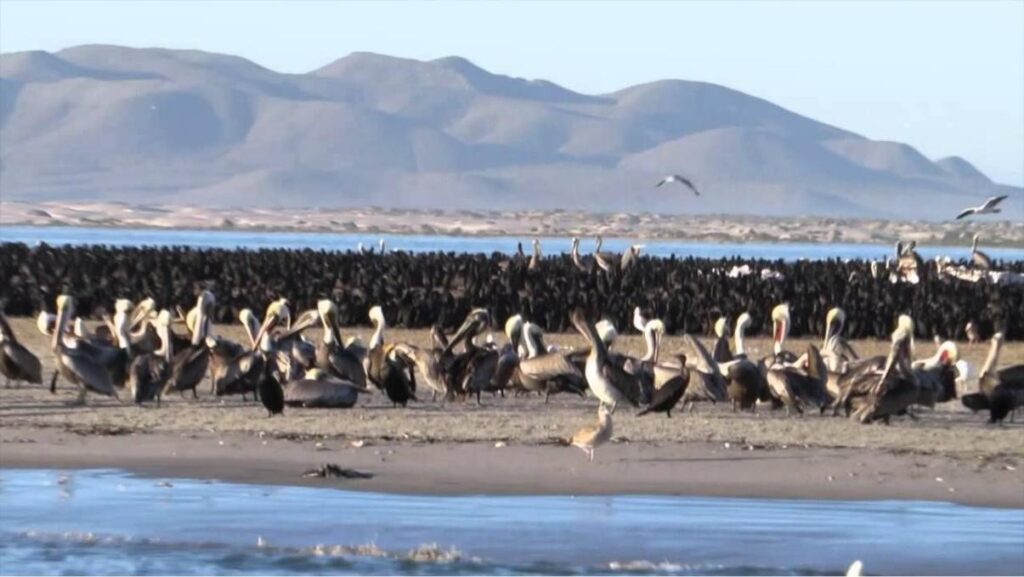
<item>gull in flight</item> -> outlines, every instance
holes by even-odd
[[[700,194],[696,188],[690,180],[678,174],[673,174],[668,176],[667,176],[655,185],[655,187],[659,187],[667,183],[677,182],[684,185],[692,190],[698,197]]]
[[[996,207],[1005,199],[1009,197],[1006,195],[991,197],[987,200],[981,206],[968,208],[962,211],[956,218],[958,220],[974,214],[991,214],[1000,213],[1001,209]]]

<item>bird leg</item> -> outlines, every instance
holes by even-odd
[[[52,376],[50,386],[50,390],[51,394],[55,394],[56,392],[56,384],[58,375],[58,371],[56,370],[55,370]]]
[[[588,449],[588,458],[589,462],[593,462],[594,458],[594,447],[593,449],[592,447]]]
[[[84,406],[86,403],[86,394],[87,392],[84,386],[79,388],[79,394],[74,401],[69,403],[70,406]]]

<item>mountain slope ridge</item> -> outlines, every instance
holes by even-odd
[[[447,208],[544,207],[608,212],[650,209],[671,212],[741,213],[939,219],[991,194],[1010,193],[1007,208],[1021,210],[1021,189],[995,184],[964,158],[950,157],[933,162],[908,144],[871,140],[846,129],[822,123],[760,98],[712,83],[671,79],[650,82],[599,95],[581,94],[552,82],[495,74],[458,55],[424,61],[359,51],[303,74],[282,74],[241,57],[197,50],[87,45],[57,51],[0,54],[0,189],[5,199],[34,200],[86,199],[173,203],[176,197],[198,204],[358,206],[364,204]],[[652,183],[675,171],[690,176],[706,193],[696,200],[671,187],[651,191]]]

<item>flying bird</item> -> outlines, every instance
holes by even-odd
[[[667,176],[655,185],[656,188],[669,183],[677,182],[684,185],[693,191],[696,196],[700,196],[699,192],[690,180],[678,174],[674,174]]]
[[[976,214],[991,214],[1000,213],[1001,209],[996,207],[1009,196],[1007,195],[1003,195],[1001,196],[991,197],[984,202],[981,206],[968,208],[964,210],[956,216],[957,220]]]

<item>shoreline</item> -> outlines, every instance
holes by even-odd
[[[939,455],[908,455],[868,449],[834,449],[815,447],[752,450],[727,443],[612,443],[599,449],[594,463],[588,463],[581,451],[571,447],[468,442],[432,444],[372,441],[357,447],[340,439],[292,440],[259,435],[204,433],[181,434],[147,433],[112,436],[85,436],[57,430],[1,427],[0,432],[0,469],[118,469],[145,478],[185,478],[249,484],[313,487],[372,492],[438,496],[491,495],[577,496],[632,495],[863,501],[902,500],[956,503],[973,506],[1024,509],[1024,477],[1020,468],[1003,463],[981,465]],[[327,479],[302,477],[302,472],[328,462],[373,475],[370,479]]]
[[[1024,244],[1024,223],[1012,220],[904,221],[808,216],[778,217],[714,214],[593,213],[561,211],[529,211],[413,210],[377,208],[282,208],[278,209],[190,207],[163,205],[137,205],[115,202],[39,202],[0,201],[0,226],[68,227],[152,230],[191,230],[199,232],[305,233],[417,235],[473,238],[508,237],[590,237],[600,234],[606,237],[717,244],[745,243],[887,245],[899,240],[916,240],[919,244],[955,247],[969,246],[974,233],[985,234],[985,246],[1010,249]]]
[[[504,231],[481,231],[473,233],[459,233],[443,232],[431,234],[405,230],[355,231],[341,231],[328,228],[264,227],[227,228],[221,227],[187,227],[131,224],[126,225],[82,224],[42,224],[30,222],[1,222],[0,226],[31,228],[59,228],[137,231],[176,231],[206,233],[219,233],[318,234],[351,235],[407,237],[430,236],[456,239],[529,238],[530,234],[515,234]],[[639,240],[717,245],[777,245],[783,247],[799,245],[832,245],[837,244],[855,246],[883,246],[888,243],[880,239],[831,241],[813,238],[779,239],[771,240],[734,238],[678,236],[623,236],[606,236],[605,240]],[[928,246],[932,248],[968,248],[972,245],[969,239],[958,239],[959,242]],[[986,242],[988,247],[1002,249],[1019,248],[1016,241]],[[572,239],[572,234],[542,234],[534,235],[539,238]]]

